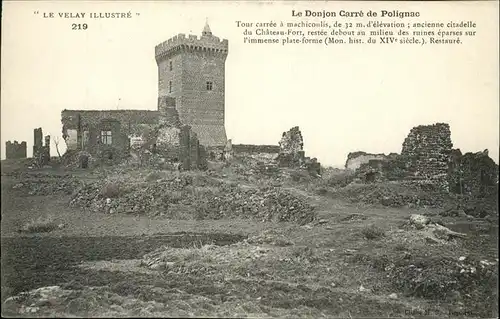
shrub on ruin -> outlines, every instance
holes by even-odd
[[[385,231],[379,227],[374,225],[370,225],[363,228],[362,233],[365,238],[369,240],[372,240],[379,239],[385,236]]]
[[[120,185],[116,182],[108,182],[102,187],[101,192],[101,196],[104,198],[115,198],[119,196],[120,194]]]

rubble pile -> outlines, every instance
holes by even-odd
[[[13,186],[13,188],[31,196],[43,196],[59,194],[71,194],[77,190],[82,186],[82,182],[72,177],[66,176],[51,175],[50,177],[43,175],[35,175],[28,178],[23,179],[18,183]]]
[[[494,298],[498,276],[497,261],[479,260],[473,258],[462,256],[455,258],[451,256],[437,256],[433,257],[425,256],[413,256],[408,259],[403,259],[396,261],[391,270],[389,276],[395,288],[411,296],[443,300],[459,298],[459,299],[466,298],[475,299]]]
[[[225,186],[213,197],[209,197],[204,199],[198,209],[199,213],[203,214],[206,219],[215,219],[237,217],[252,217],[264,221],[287,222],[295,222],[302,225],[313,221],[314,217],[314,209],[303,200],[284,190],[274,187],[263,188],[258,190],[252,189],[242,189],[238,187]]]
[[[448,181],[449,157],[452,150],[451,131],[448,123],[438,123],[433,125],[423,125],[415,127],[411,130],[408,136],[404,141],[401,154],[407,161],[407,177],[418,182],[420,180],[431,180],[436,184],[444,191],[448,191]]]
[[[315,215],[313,207],[300,198],[282,189],[271,187],[257,189],[240,187],[239,185],[220,182],[214,180],[203,182],[195,181],[189,176],[180,175],[179,177],[169,180],[163,179],[147,182],[113,182],[107,181],[88,183],[73,196],[70,205],[88,208],[108,213],[126,213],[170,216],[175,215],[180,206],[188,210],[193,218],[202,219],[241,218],[254,218],[264,221],[284,221],[305,224],[312,221]]]
[[[497,267],[498,261],[480,259],[471,255],[460,256],[457,252],[475,236],[457,232],[432,221],[429,217],[413,213],[405,225],[393,232],[390,237],[393,242],[403,243],[407,247],[413,247],[412,250],[404,250],[400,256],[394,257],[387,261],[384,269],[394,288],[409,296],[446,301],[465,303],[470,302],[475,304],[478,300],[497,299],[493,296],[497,290],[498,271]],[[425,246],[420,244],[425,242]]]
[[[3,313],[9,316],[17,316],[22,315],[27,316],[40,315],[41,312],[47,315],[51,312],[53,313],[55,309],[63,310],[64,308],[61,301],[69,298],[74,291],[62,289],[60,286],[49,286],[39,288],[26,292],[22,292],[17,295],[9,297],[3,302],[2,307]]]
[[[96,161],[94,157],[89,153],[85,151],[79,151],[69,150],[62,156],[62,160],[61,162],[63,166],[70,168],[87,168],[94,167]]]
[[[237,158],[242,161],[240,162],[233,161],[231,164],[232,169],[236,174],[247,177],[254,176],[265,177],[263,176],[272,177],[277,177],[281,175],[282,171],[280,167],[275,163],[269,162],[264,162],[259,160],[255,160],[250,158],[245,159]]]
[[[176,203],[184,201],[189,202],[188,196],[182,197],[180,192],[186,189],[187,186],[195,184],[192,177],[188,175],[179,175],[181,176],[169,179],[163,178],[153,181],[146,181],[122,179],[110,179],[86,183],[79,191],[75,193],[70,203],[71,206],[75,206],[89,208],[110,213],[118,212],[125,213],[148,213],[155,215],[167,210],[169,204]]]
[[[389,182],[387,183],[357,184],[351,184],[343,188],[337,190],[336,195],[349,200],[354,203],[360,203],[376,205],[381,205],[391,207],[402,207],[406,206],[413,207],[441,207],[446,203],[446,198],[443,194],[423,191],[419,186],[408,183],[403,183]]]
[[[468,217],[481,218],[498,217],[498,197],[494,196],[487,198],[478,198],[471,196],[455,196],[452,201],[446,206],[444,210],[440,212],[440,215],[446,217]]]
[[[165,305],[154,301],[143,301],[127,296],[122,296],[111,291],[106,287],[81,287],[77,289],[70,288],[66,284],[64,287],[58,286],[51,286],[38,288],[30,291],[20,293],[5,300],[2,305],[2,314],[7,317],[48,318],[87,317],[101,317],[118,318],[130,316],[130,312],[139,317],[161,317],[161,313],[165,311]]]

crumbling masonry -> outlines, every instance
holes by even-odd
[[[43,142],[43,137],[42,128],[35,128],[34,131],[34,135],[33,156],[34,164],[40,167],[47,164],[50,160],[50,135],[45,136],[44,141],[45,139],[45,145]]]
[[[345,166],[361,163],[356,170],[357,179],[364,182],[376,182],[385,180],[400,181],[404,180],[431,187],[433,189],[460,194],[483,197],[498,194],[498,166],[488,155],[487,150],[482,152],[462,154],[460,150],[452,148],[451,133],[449,125],[445,123],[439,123],[432,125],[423,125],[412,128],[403,145],[401,155],[391,153],[387,156],[380,154],[369,154],[362,152],[350,153]]]
[[[442,189],[448,191],[449,187],[448,182],[449,164],[449,160],[453,145],[451,141],[451,133],[449,125],[445,123],[439,123],[432,125],[425,125],[414,127],[404,141],[402,149],[401,156],[405,158],[406,164],[407,178],[414,180],[429,181],[433,184],[437,185]]]
[[[486,197],[498,194],[498,177],[499,173],[498,166],[489,156],[487,150],[482,152],[461,154],[460,150],[454,150],[454,155],[451,159],[449,182],[450,182],[450,191],[454,193],[466,195],[471,195],[475,197]]]
[[[316,158],[305,157],[305,153],[303,150],[303,139],[302,134],[298,126],[292,128],[288,131],[283,133],[279,143],[280,151],[276,159],[279,166],[283,167],[298,168],[305,168],[313,175],[321,175],[321,166]]]
[[[280,152],[278,156],[278,161],[280,166],[291,167],[300,167],[304,164],[305,160],[305,154],[303,150],[303,138],[300,130],[298,126],[292,128],[288,131],[283,133],[281,139],[279,143],[280,148]]]

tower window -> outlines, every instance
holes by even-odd
[[[169,93],[172,93],[172,81],[169,81]]]
[[[113,144],[112,143],[112,132],[110,131],[101,131],[101,140],[102,144],[109,145]]]
[[[172,71],[173,70],[173,66],[172,61],[169,61],[169,70]]]
[[[213,82],[208,81],[207,83],[206,81],[206,87],[207,91],[211,91],[213,88]]]

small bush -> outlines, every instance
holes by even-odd
[[[328,190],[324,187],[320,187],[316,189],[315,192],[317,194],[323,196],[327,194],[328,192]]]
[[[301,169],[294,169],[296,170],[291,170],[289,171],[290,177],[293,182],[300,183],[307,182],[311,181],[311,177],[309,172]]]
[[[370,240],[379,239],[385,236],[385,233],[383,229],[374,225],[372,225],[365,227],[362,231],[362,233],[365,238]]]
[[[114,198],[119,196],[120,192],[120,187],[118,183],[114,182],[108,182],[110,183],[105,184],[103,188],[101,189],[101,193],[102,197],[107,198]]]
[[[163,172],[157,171],[153,171],[146,176],[145,180],[148,181],[154,181],[159,180],[165,178],[166,178],[166,174]]]
[[[294,258],[296,258],[300,260],[307,260],[311,262],[319,261],[318,260],[318,256],[316,256],[315,251],[315,250],[309,247],[305,246],[299,246],[293,248],[291,254]]]
[[[344,187],[348,185],[355,180],[355,175],[353,171],[348,170],[344,170],[328,177],[326,180],[326,184],[331,187],[343,188]]]
[[[351,263],[357,264],[368,265],[373,269],[380,271],[385,271],[387,267],[391,265],[391,261],[389,256],[384,254],[378,255],[373,255],[361,253],[357,253],[349,258]]]
[[[22,226],[20,230],[21,232],[30,233],[37,233],[50,232],[58,228],[57,224],[55,223],[51,217],[39,217],[38,219],[34,220],[32,220]]]
[[[384,270],[390,265],[390,260],[388,256],[386,255],[378,255],[371,258],[371,262],[370,266],[374,269],[383,271]]]
[[[404,243],[398,243],[394,246],[394,250],[399,251],[407,251],[408,249],[407,245]]]

